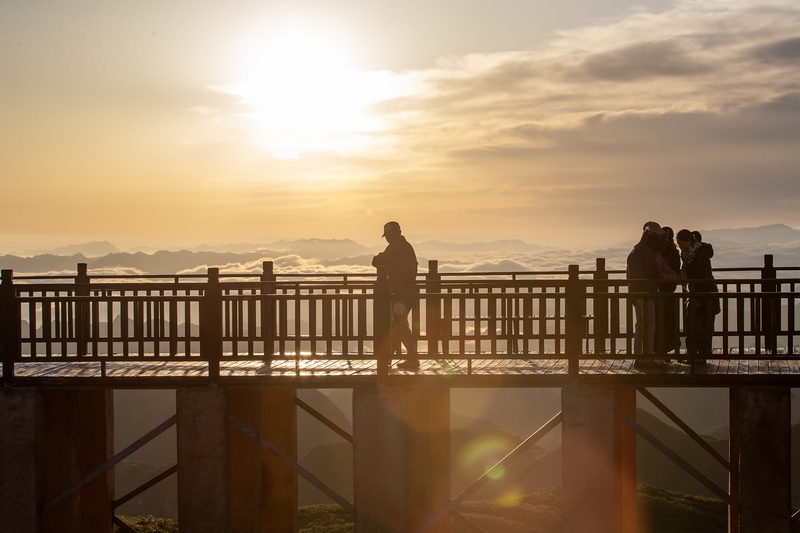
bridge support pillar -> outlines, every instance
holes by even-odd
[[[42,399],[38,389],[27,389],[1,388],[0,394],[0,456],[4,464],[0,472],[0,531],[12,531],[20,533],[39,533],[42,529],[38,509],[42,502],[43,460],[43,422]]]
[[[578,533],[588,531],[600,533],[632,532],[636,530],[636,469],[635,434],[614,417],[615,407],[631,418],[635,418],[635,389],[609,389],[569,386],[562,389],[562,486],[563,532],[568,533]]]
[[[450,501],[450,439],[449,435],[450,403],[449,388],[424,389],[388,387],[353,390],[353,410],[354,494],[356,506],[355,529],[356,533],[402,533],[415,530]],[[449,518],[444,518],[430,531],[445,533],[449,531]]]
[[[297,474],[273,454],[232,425],[229,429],[229,453],[231,488],[230,501],[232,532],[280,533],[297,531],[299,526],[298,517]],[[295,389],[271,388],[260,390],[229,390],[228,412],[295,462],[297,458]]]
[[[0,410],[3,414],[0,430],[0,448],[4,466],[0,488],[0,506],[10,505],[9,509],[0,508],[0,531],[78,533],[87,531],[112,532],[112,503],[114,492],[113,472],[103,473],[69,494],[63,494],[113,456],[113,396],[111,390],[58,390],[2,389]],[[50,507],[55,498],[60,499]]]
[[[211,531],[225,533],[230,532],[228,442],[226,415],[227,411],[227,393],[223,388],[207,389],[177,389],[176,394],[178,481],[178,498],[179,514],[178,519],[182,533],[199,533]]]
[[[78,390],[43,390],[45,469],[45,497],[48,502],[110,459],[114,455],[113,428],[113,391],[102,389],[82,389]],[[114,478],[112,470],[99,476],[45,513],[44,519],[45,531],[72,533],[81,533],[87,531],[112,531],[111,504],[114,494]]]
[[[739,481],[740,501],[739,526],[741,531],[791,532],[791,438],[790,389],[786,387],[766,387],[739,387]]]
[[[229,532],[245,531],[262,533],[296,531],[298,527],[297,510],[297,478],[294,471],[238,428],[228,423],[228,414],[233,416],[248,428],[277,448],[291,459],[296,461],[296,418],[293,389],[243,390],[215,389],[178,389],[177,394],[177,440],[179,472],[178,483],[179,522],[182,533]]]

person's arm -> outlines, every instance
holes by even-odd
[[[384,251],[373,257],[372,264],[374,267],[391,265],[394,261],[395,252],[395,248],[390,243]]]

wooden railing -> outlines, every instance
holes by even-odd
[[[211,379],[219,375],[220,362],[283,359],[378,360],[378,373],[386,373],[386,362],[391,359],[390,288],[385,276],[372,274],[276,275],[271,262],[265,262],[261,275],[223,274],[211,267],[206,275],[156,276],[89,276],[85,265],[79,265],[77,275],[68,277],[15,276],[4,269],[0,289],[0,345],[4,382],[14,380],[15,363],[68,362],[204,361]],[[569,360],[569,374],[577,375],[581,358],[632,358],[634,321],[631,294],[623,271],[606,270],[604,260],[598,258],[595,270],[581,271],[575,264],[565,271],[531,272],[439,273],[437,262],[431,260],[427,273],[419,276],[419,295],[410,317],[420,356],[433,359],[540,359]],[[706,358],[798,359],[797,278],[792,277],[800,267],[776,268],[768,255],[762,267],[716,270],[722,311],[716,318],[713,353]],[[655,294],[657,301],[673,301],[676,310],[685,296],[680,287],[675,291]]]

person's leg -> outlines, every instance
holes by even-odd
[[[645,354],[653,354],[655,346],[656,314],[655,299],[648,298],[643,301],[644,317],[644,326],[643,349]]]
[[[670,351],[675,354],[676,358],[680,353],[681,344],[680,333],[680,310],[681,312],[680,302],[676,294],[673,293],[673,297],[668,301],[669,305],[670,323],[668,333],[669,337],[668,346]]]
[[[398,309],[398,305],[403,305],[396,301],[393,301],[392,305],[391,320],[391,342],[392,358],[402,359],[402,349],[401,345],[402,333],[402,325],[400,317],[398,317],[396,310]]]
[[[633,345],[634,354],[643,355],[648,355],[654,353],[656,308],[655,301],[651,298],[634,299],[633,303],[635,315],[634,346]],[[649,359],[640,358],[635,362],[635,366],[640,367],[645,367],[653,365],[657,362]]]
[[[636,354],[643,354],[643,331],[642,331],[644,319],[643,314],[643,299],[637,298],[633,300],[633,305],[635,317],[635,325],[633,347],[633,352]]]
[[[713,331],[714,317],[712,305],[708,302],[704,302],[697,311],[697,320],[698,324],[697,333],[697,355],[700,357],[695,359],[696,364],[705,364],[707,359],[712,352],[713,346]]]
[[[690,362],[696,354],[698,349],[697,342],[697,315],[694,304],[691,300],[687,300],[685,306],[684,323],[684,327],[686,335],[686,360]]]
[[[412,309],[413,301],[403,300],[397,302],[393,307],[393,322],[396,326],[394,332],[397,336],[397,343],[406,347],[406,360],[397,365],[401,367],[415,367],[419,366],[416,345],[412,330],[409,325],[409,316]],[[398,346],[398,355],[402,351]]]
[[[676,329],[676,321],[677,311],[676,306],[677,302],[671,293],[662,293],[662,297],[657,302],[656,325],[656,352],[662,354],[668,354],[678,348]]]

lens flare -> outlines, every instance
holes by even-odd
[[[506,471],[504,466],[492,468],[518,444],[517,440],[509,434],[497,431],[475,434],[464,446],[458,456],[458,468],[462,469],[467,475],[478,476],[486,473],[491,480],[499,480],[505,477]]]

